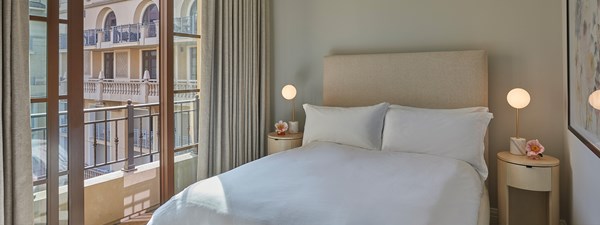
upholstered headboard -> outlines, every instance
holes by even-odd
[[[341,55],[327,56],[324,61],[324,71],[323,104],[331,106],[362,106],[385,102],[409,106],[428,108],[457,108],[477,106],[488,106],[488,72],[487,55],[485,51],[456,51],[452,52],[399,53],[389,54]],[[487,140],[486,142],[485,157],[488,161]]]

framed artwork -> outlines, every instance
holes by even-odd
[[[568,76],[568,126],[570,131],[576,136],[593,152],[600,158],[600,111],[593,108],[588,102],[589,95],[593,92],[600,89],[600,2],[596,0],[567,0],[567,44]]]

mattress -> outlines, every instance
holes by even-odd
[[[299,148],[264,157],[217,176],[197,182],[176,195],[156,210],[149,224],[154,225],[179,224],[259,225],[276,224],[302,225],[405,224],[459,224],[463,225],[478,224],[481,199],[484,193],[484,183],[482,179],[471,165],[463,161],[431,155],[397,152],[372,151],[331,143],[315,142]]]

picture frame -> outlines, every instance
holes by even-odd
[[[593,108],[588,102],[588,98],[591,93],[600,89],[600,3],[595,0],[566,0],[567,48],[567,68],[568,116],[568,129],[584,144],[595,154],[600,158],[600,111]]]

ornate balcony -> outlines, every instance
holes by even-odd
[[[84,81],[84,98],[89,100],[104,101],[125,101],[130,98],[133,102],[140,103],[159,102],[159,83],[155,81],[147,79],[141,80],[136,80],[130,79],[126,80],[106,79],[88,79]],[[197,89],[196,81],[177,81],[175,84],[175,90],[184,90]],[[193,93],[183,93],[176,96],[179,99],[188,99],[193,98]]]
[[[128,24],[115,26],[108,29],[89,29],[84,31],[84,45],[86,50],[97,49],[120,47],[127,47],[145,45],[159,45],[159,20],[149,23]]]

